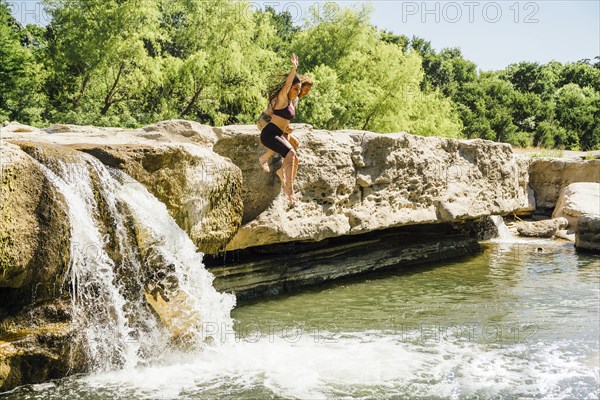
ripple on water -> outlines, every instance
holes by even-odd
[[[9,399],[52,399],[75,398],[101,399],[214,398],[391,398],[431,399],[520,398],[545,399],[597,399],[600,394],[600,364],[598,316],[600,270],[597,257],[577,254],[559,246],[556,254],[548,251],[545,256],[520,252],[510,248],[485,250],[481,255],[456,262],[352,282],[238,307],[232,314],[236,321],[237,338],[230,332],[222,332],[230,341],[217,350],[198,354],[175,354],[160,365],[86,376],[71,377],[54,383],[21,388],[8,395]]]

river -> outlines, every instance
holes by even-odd
[[[48,383],[24,386],[4,395],[8,399],[114,399],[293,398],[309,399],[332,398],[463,399],[597,399],[600,395],[600,255],[577,254],[570,243],[545,241],[513,241],[509,243],[482,243],[483,251],[478,255],[455,261],[346,280],[290,296],[273,298],[237,306],[232,312],[234,330],[213,325],[205,326],[212,336],[221,338],[221,345],[198,354],[171,354],[155,365],[132,367],[116,371],[79,375]]]

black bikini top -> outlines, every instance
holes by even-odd
[[[294,118],[295,114],[295,110],[291,102],[289,102],[287,106],[287,107],[280,109],[273,109],[273,114],[285,119],[290,120]]]

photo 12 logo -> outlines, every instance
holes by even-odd
[[[430,23],[434,22],[457,23],[463,22],[474,23],[478,22],[493,23],[497,23],[503,20],[509,20],[515,23],[539,23],[537,18],[540,8],[538,2],[490,2],[468,1],[464,2],[444,1],[403,1],[401,4],[401,18],[403,23],[413,22]]]
[[[249,2],[239,1],[238,4],[242,9],[242,14],[250,18],[257,12],[265,11],[269,8],[278,14],[289,14],[290,22],[294,24],[299,24],[307,17],[312,16],[321,21],[330,21],[334,19],[341,9],[341,7],[337,2],[331,1],[322,1],[308,2],[304,0],[297,1],[251,1]]]
[[[20,1],[9,1],[6,3],[8,9],[12,16],[24,26],[28,24],[46,25],[50,22],[51,18],[43,1],[39,0],[24,0]]]

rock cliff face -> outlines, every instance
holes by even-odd
[[[43,169],[64,163],[104,165],[124,171],[165,204],[168,212],[202,252],[215,255],[224,249],[261,252],[264,246],[318,245],[322,247],[307,255],[304,266],[292,263],[278,265],[280,258],[248,264],[232,270],[215,266],[216,284],[221,290],[237,290],[248,296],[307,285],[386,266],[425,262],[477,252],[477,242],[464,236],[441,239],[428,236],[431,230],[447,231],[453,224],[477,220],[489,215],[533,210],[527,162],[515,158],[509,145],[480,140],[463,141],[433,137],[427,138],[401,133],[383,135],[360,131],[319,131],[303,125],[293,127],[302,144],[299,150],[300,164],[296,186],[299,201],[291,208],[281,193],[280,183],[274,172],[264,173],[256,159],[264,151],[254,126],[207,127],[188,121],[165,121],[145,128],[132,130],[61,125],[41,130],[13,123],[0,128],[1,207],[0,212],[0,324],[0,355],[0,392],[25,383],[39,382],[85,369],[85,350],[71,328],[72,311],[65,276],[70,263],[71,228],[65,200]],[[105,244],[107,257],[124,258],[113,249],[118,225],[109,216],[109,199],[100,190],[98,170],[90,172],[92,200],[97,205],[94,218]],[[119,230],[141,249],[152,246],[152,239],[126,222]],[[379,233],[379,231],[427,224],[424,241],[405,246],[409,231]],[[141,275],[168,269],[169,261],[158,257],[146,257]],[[136,275],[132,287],[138,296],[144,283]],[[341,267],[327,262],[326,257],[345,257]],[[38,371],[30,371],[30,360],[42,360]],[[375,248],[378,255],[370,261],[366,250]],[[164,323],[169,317],[170,308],[159,316]],[[327,240],[341,239],[335,246],[327,247]],[[353,244],[352,234],[362,238]],[[276,157],[271,164],[273,171],[278,162]],[[312,270],[302,270],[309,263]]]
[[[2,129],[3,141],[41,143],[66,147],[91,154],[107,165],[121,169],[138,181],[167,206],[169,212],[204,253],[214,254],[224,249],[231,250],[291,241],[317,241],[331,237],[359,234],[399,226],[472,220],[494,214],[503,214],[535,208],[528,190],[529,176],[521,161],[515,158],[509,145],[480,140],[464,141],[433,137],[426,138],[402,133],[384,135],[361,131],[319,131],[305,125],[295,125],[295,133],[302,143],[299,150],[300,164],[296,185],[299,202],[291,208],[281,194],[279,178],[260,169],[257,159],[264,149],[260,144],[259,133],[254,126],[232,126],[213,128],[186,121],[166,121],[138,130],[57,125],[42,131],[12,123]],[[272,165],[273,170],[277,167],[275,158]]]
[[[600,253],[600,215],[596,215],[584,214],[579,218],[578,225],[579,228],[576,233],[576,242],[575,244],[578,250],[586,250]]]
[[[1,180],[0,195],[0,308],[12,308],[30,303],[34,299],[48,299],[60,294],[65,272],[68,266],[70,255],[70,227],[64,204],[64,199],[51,182],[45,177],[37,163],[17,146],[9,143],[2,143],[0,150],[0,175]]]
[[[531,161],[529,170],[530,180],[530,184],[535,193],[537,208],[552,210],[556,205],[561,191],[566,187],[572,183],[579,182],[591,182],[600,183],[600,159],[583,161],[570,159],[560,159],[538,158]]]
[[[296,127],[295,133],[301,142],[299,153],[300,164],[296,184],[298,201],[293,208],[278,194],[280,183],[275,175],[263,173],[257,162],[259,143],[258,132],[253,127],[221,127],[213,150],[228,158],[242,170],[244,181],[242,192],[245,208],[243,226],[227,246],[228,250],[292,241],[316,241],[331,237],[358,234],[397,226],[470,220],[493,214],[507,214],[516,210],[533,209],[527,190],[528,178],[527,169],[520,168],[521,162],[515,158],[509,145],[480,140],[463,141],[433,137],[426,138],[402,133],[384,135],[360,131],[339,131],[333,132],[313,130],[306,127]]]
[[[204,253],[214,253],[223,249],[240,225],[243,206],[240,195],[241,173],[232,163],[212,151],[211,147],[217,138],[213,128],[188,121],[165,121],[139,130],[126,130],[115,128],[101,128],[65,125],[56,125],[45,130],[38,130],[17,124],[5,126],[1,131],[3,142],[25,143],[29,146],[54,146],[61,155],[74,150],[91,154],[107,165],[123,170],[146,187],[149,191],[165,204],[170,214]]]

